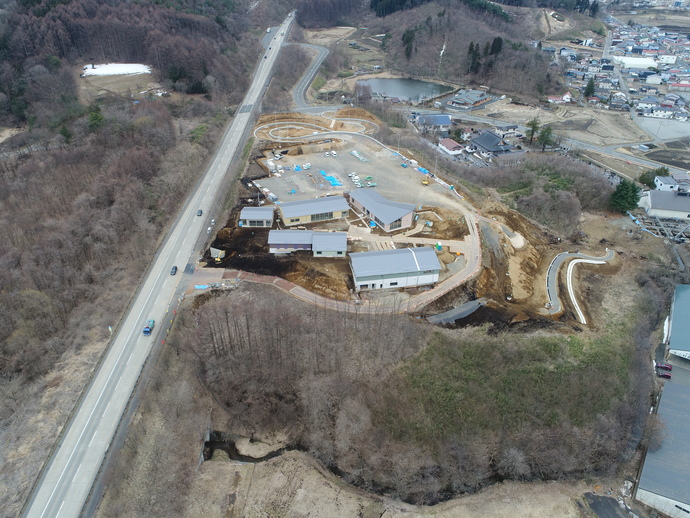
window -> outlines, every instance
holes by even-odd
[[[343,252],[341,251],[337,251],[336,254],[339,255],[343,255]]]
[[[300,220],[300,218],[291,218],[290,221],[292,223],[299,222]]]
[[[397,286],[398,284],[397,280],[396,282],[390,282],[390,286]]]
[[[320,251],[316,251],[315,254],[318,255],[322,255],[322,252]]]
[[[328,213],[312,214],[311,217],[311,222],[320,221],[331,219],[333,219],[333,212],[326,212]]]
[[[390,228],[392,230],[401,228],[402,224],[402,220],[400,219],[397,220],[391,223]]]

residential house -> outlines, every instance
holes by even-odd
[[[471,144],[481,151],[493,154],[501,154],[510,152],[513,148],[513,146],[494,133],[488,130],[477,136],[471,139]]]
[[[518,135],[518,124],[501,124],[499,125],[495,125],[495,133],[501,137],[501,138],[505,138],[514,136]]]
[[[679,184],[677,180],[671,176],[655,176],[654,181],[655,185],[655,189],[661,191],[677,191],[679,187]]]
[[[283,203],[277,206],[283,222],[285,226],[293,226],[335,219],[346,218],[349,214],[349,207],[347,202],[343,196],[331,196],[321,198]]]
[[[441,266],[435,251],[429,247],[421,247],[419,248],[408,248],[350,254],[351,269],[356,290],[399,288],[434,284],[438,282]]]
[[[643,98],[638,101],[636,107],[640,110],[651,109],[659,106],[659,102],[657,98],[653,96],[648,96]]]
[[[663,425],[663,437],[658,448],[648,448],[635,492],[635,499],[665,516],[673,518],[686,518],[690,513],[690,440],[690,388],[680,383],[665,383],[658,405],[657,412],[658,419]],[[686,324],[690,323],[690,315],[686,310],[684,319]],[[690,307],[690,296],[685,296],[686,308]],[[685,325],[686,332],[690,332],[690,325]]]
[[[417,119],[418,125],[422,131],[447,131],[451,128],[452,124],[450,115],[420,115]]]
[[[457,155],[462,154],[464,147],[452,139],[448,138],[444,138],[439,141],[438,145],[440,149],[449,154],[454,156]]]
[[[274,212],[274,207],[267,207],[245,207],[241,210],[238,222],[238,226],[243,227],[270,228],[273,226]]]
[[[409,227],[412,225],[414,218],[414,211],[416,206],[412,204],[396,202],[388,200],[382,196],[372,188],[358,188],[347,193],[350,202],[354,209],[368,218],[372,225],[378,226],[387,232]]]
[[[660,85],[662,82],[662,76],[657,74],[651,74],[653,75],[648,75],[645,80],[646,85],[647,84]]]

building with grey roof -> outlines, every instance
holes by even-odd
[[[270,230],[268,237],[269,253],[280,254],[286,254],[301,250],[311,250],[314,256],[319,257],[345,257],[347,252],[347,234],[344,232],[317,232],[309,230]]]
[[[682,191],[671,191],[651,190],[643,193],[638,203],[649,215],[662,218],[667,218],[690,219],[690,193]]]
[[[286,226],[304,225],[310,223],[330,220],[344,218],[349,215],[349,207],[347,202],[343,196],[331,196],[321,198],[283,203],[277,206],[283,222]]]
[[[409,227],[412,225],[414,218],[414,211],[416,206],[412,204],[396,202],[388,200],[382,196],[372,188],[359,188],[347,193],[348,199],[353,208],[364,215],[372,222],[387,232]]]
[[[465,109],[471,109],[483,105],[494,98],[483,91],[469,89],[471,90],[461,90],[447,102],[454,107]]]
[[[398,288],[434,284],[438,282],[441,265],[434,250],[429,247],[421,247],[357,253],[350,254],[350,264],[356,290]]]
[[[647,452],[635,495],[637,500],[672,518],[688,517],[690,513],[690,433],[690,387],[676,383],[666,382],[658,408],[658,417],[665,426],[665,435],[659,449]]]
[[[313,255],[319,257],[344,257],[347,252],[347,234],[344,232],[314,232],[313,236],[312,247]]]
[[[273,226],[274,211],[274,207],[245,207],[241,210],[238,222],[238,226],[242,227],[263,228],[269,228]]]
[[[480,135],[471,139],[472,144],[482,151],[489,153],[497,154],[508,153],[513,149],[513,146],[491,131],[486,130]]]
[[[690,359],[690,285],[680,284],[675,287],[674,299],[671,307],[670,316],[670,323],[668,337],[668,343],[669,353],[688,359]]]

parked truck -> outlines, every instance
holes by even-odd
[[[151,319],[150,319],[146,321],[146,324],[143,330],[143,334],[146,336],[150,336],[155,326],[155,320]]]

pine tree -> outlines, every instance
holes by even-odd
[[[623,179],[611,195],[610,200],[610,204],[613,209],[622,213],[630,211],[636,208],[640,198],[640,188],[632,181]]]

